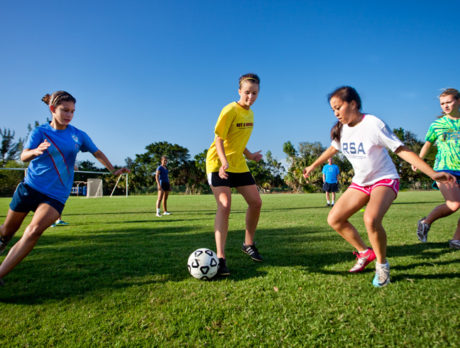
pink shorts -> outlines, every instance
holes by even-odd
[[[397,196],[399,189],[399,179],[383,179],[369,186],[361,186],[354,183],[352,183],[349,187],[360,191],[370,196],[371,193],[373,189],[379,186],[383,186],[390,187],[395,193]]]

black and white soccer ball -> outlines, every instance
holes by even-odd
[[[187,266],[190,274],[195,278],[199,279],[208,280],[212,278],[217,274],[218,268],[218,260],[217,256],[215,252],[209,249],[205,248],[200,248],[191,253],[188,259]]]

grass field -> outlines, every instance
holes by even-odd
[[[364,273],[351,275],[346,272],[354,263],[352,249],[326,223],[328,208],[324,207],[324,196],[319,194],[289,195],[263,195],[264,204],[256,240],[266,262],[256,264],[240,251],[243,236],[245,205],[241,196],[234,196],[227,247],[227,261],[232,274],[228,279],[205,282],[190,277],[185,266],[190,252],[200,247],[215,249],[213,234],[215,203],[212,196],[170,196],[169,207],[174,215],[160,218],[154,216],[155,196],[90,199],[71,197],[62,216],[71,226],[47,229],[32,253],[5,279],[6,286],[0,289],[0,347],[102,346],[119,347],[137,346],[284,347],[352,347],[460,347],[460,251],[449,250],[447,242],[451,237],[459,215],[451,216],[434,223],[427,244],[420,244],[415,235],[417,220],[442,201],[439,192],[402,192],[387,214],[384,222],[388,235],[392,285],[376,290],[372,285],[374,263]],[[2,198],[0,202],[0,217],[3,222],[10,199]],[[363,232],[362,212],[351,219]],[[22,234],[25,224],[14,240]]]

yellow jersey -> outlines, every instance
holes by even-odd
[[[232,102],[223,108],[217,121],[214,133],[222,139],[227,160],[229,164],[228,172],[237,173],[248,172],[249,170],[243,153],[252,132],[254,120],[254,115],[252,110],[243,108],[236,102]],[[218,172],[222,164],[218,156],[214,140],[207,153],[206,166],[207,173]]]

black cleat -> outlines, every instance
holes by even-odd
[[[258,262],[262,262],[263,260],[262,256],[259,253],[255,245],[255,243],[252,245],[247,245],[243,243],[242,247],[242,251],[251,257],[251,259]]]
[[[226,260],[223,258],[219,258],[219,262],[217,274],[219,276],[229,276],[230,274],[230,272],[226,264]]]

